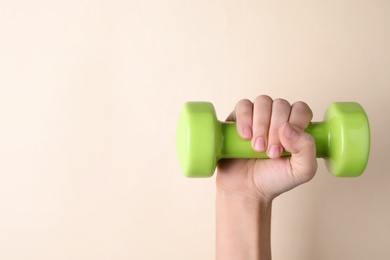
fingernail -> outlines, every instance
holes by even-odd
[[[244,138],[249,139],[252,137],[252,132],[251,127],[247,126],[245,126],[243,130],[243,132]]]
[[[292,139],[294,138],[297,132],[290,124],[286,124],[285,128],[283,133],[287,138]]]
[[[271,158],[277,158],[281,156],[282,152],[282,147],[278,145],[273,145],[269,148],[268,155]]]
[[[259,137],[257,137],[254,144],[254,149],[259,152],[265,151],[265,142],[263,138]]]

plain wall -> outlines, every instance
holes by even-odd
[[[312,107],[316,121],[321,120],[328,104],[335,101],[358,101],[366,110],[371,121],[372,141],[370,162],[364,175],[358,178],[342,179],[331,176],[320,161],[317,175],[312,181],[275,199],[272,221],[272,245],[274,259],[305,260],[390,259],[390,177],[387,150],[390,145],[390,1],[298,1],[222,0],[110,1],[106,0],[36,1],[0,1],[0,259],[214,259],[215,220],[214,215],[215,179],[187,179],[180,173],[174,148],[175,126],[179,109],[186,100],[203,100],[215,103],[219,119],[224,119],[241,98],[253,99],[261,94],[285,98],[292,102],[304,100]]]

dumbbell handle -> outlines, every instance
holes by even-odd
[[[219,122],[219,126],[221,133],[221,140],[217,141],[217,147],[219,146],[218,153],[219,159],[224,158],[257,158],[262,159],[269,158],[265,152],[256,152],[252,147],[250,140],[246,140],[240,137],[237,131],[236,123],[230,122]],[[306,132],[313,136],[315,142],[316,148],[316,158],[322,158],[327,157],[327,153],[329,145],[329,132],[326,126],[326,122],[312,122],[305,131]],[[291,154],[287,152],[283,152],[282,156],[290,156]]]

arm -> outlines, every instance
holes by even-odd
[[[298,102],[291,105],[285,100],[273,100],[267,96],[259,96],[253,103],[248,100],[243,100],[238,103],[233,113],[229,116],[228,120],[236,121],[238,132],[242,138],[250,140],[255,151],[264,152],[272,159],[239,159],[223,160],[218,163],[216,211],[216,254],[217,260],[241,259],[250,260],[271,260],[271,254],[270,235],[272,200],[281,194],[313,178],[317,169],[314,139],[303,131],[309,124],[312,117],[312,113],[309,107],[303,102]],[[291,157],[279,158],[284,150],[291,152]]]
[[[217,234],[216,249],[217,259],[223,259],[227,260],[234,259],[252,259],[271,260],[271,255],[270,233],[271,223],[271,211],[272,201],[259,201],[251,199],[247,199],[218,189],[216,202]]]

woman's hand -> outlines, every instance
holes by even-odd
[[[251,199],[271,201],[277,196],[295,187],[312,179],[316,173],[317,167],[315,144],[312,136],[304,132],[312,118],[312,111],[305,102],[297,102],[292,105],[286,100],[278,99],[273,100],[268,96],[263,95],[257,97],[253,103],[248,100],[242,100],[238,102],[234,110],[226,120],[231,121],[236,121],[237,130],[242,138],[250,140],[254,150],[261,152],[266,152],[271,159],[235,159],[221,160],[218,165],[217,186],[218,191]],[[280,157],[283,151],[291,152],[291,157]]]

